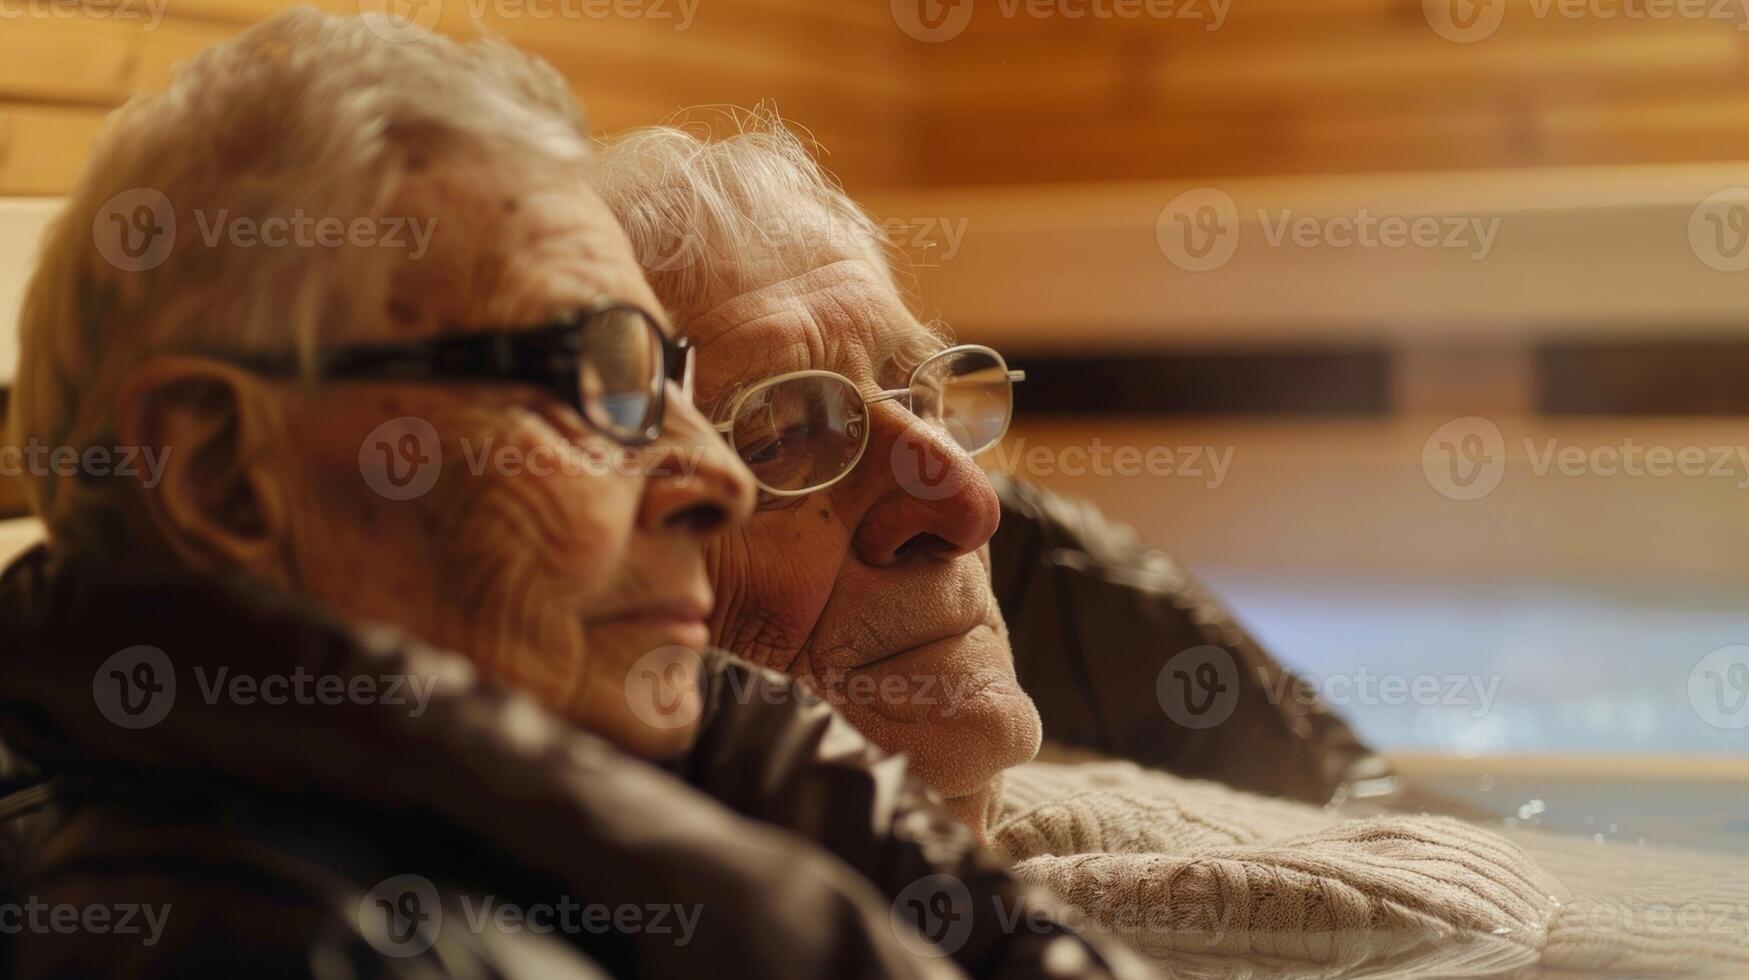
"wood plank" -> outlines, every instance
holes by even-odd
[[[89,147],[104,117],[102,110],[0,105],[0,195],[39,196],[63,194],[69,189],[83,163]]]
[[[42,15],[6,22],[0,33],[0,97],[105,104],[119,100],[135,70],[142,33],[137,28],[113,22],[69,21]]]

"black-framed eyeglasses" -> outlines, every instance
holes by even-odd
[[[675,382],[684,398],[691,399],[695,350],[686,339],[670,338],[651,314],[628,303],[606,300],[553,323],[515,330],[488,330],[445,335],[403,344],[365,344],[338,348],[324,355],[316,369],[318,379],[461,383],[473,382],[518,384],[538,388],[575,409],[588,424],[625,447],[649,444],[661,435],[665,415],[667,383]],[[295,375],[299,368],[293,361],[243,358],[231,358],[262,374]]]
[[[918,418],[942,430],[971,456],[988,450],[1005,436],[1013,415],[1013,384],[1025,380],[1025,372],[1010,369],[1000,353],[986,346],[967,344],[950,347],[926,359],[911,374],[907,387],[865,394],[849,379],[830,371],[802,370],[766,379],[738,394],[728,406],[725,419],[714,426],[728,440],[764,492],[775,497],[798,497],[825,489],[845,478],[863,458],[869,442],[871,405],[895,400]]]

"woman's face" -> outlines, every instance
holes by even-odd
[[[667,756],[688,744],[697,710],[696,658],[663,656],[670,647],[703,648],[715,599],[704,550],[708,540],[747,515],[754,500],[749,476],[695,410],[671,388],[665,433],[654,446],[623,451],[552,396],[515,386],[334,382],[310,393],[286,392],[279,496],[289,530],[285,550],[293,585],[353,617],[397,624],[432,643],[462,651],[484,669],[531,692],[550,707],[641,755]],[[382,338],[414,339],[458,328],[485,330],[534,326],[609,296],[661,314],[608,209],[579,181],[534,188],[483,161],[457,159],[414,174],[401,197],[401,212],[436,219],[429,254],[401,264],[383,316]]]
[[[711,563],[720,600],[711,620],[717,643],[748,659],[805,678],[880,746],[907,753],[921,775],[944,794],[972,827],[981,828],[1001,770],[1033,758],[1041,737],[1037,712],[1016,681],[1006,630],[993,595],[984,547],[998,524],[999,502],[983,471],[943,432],[929,426],[892,401],[870,407],[868,450],[845,480],[809,496],[765,500],[752,519],[711,545]],[[739,389],[778,374],[810,368],[837,372],[866,394],[904,386],[914,365],[941,346],[866,262],[841,261],[753,290],[679,326],[699,345],[698,403],[719,416]]]

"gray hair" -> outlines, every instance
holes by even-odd
[[[299,6],[199,54],[179,70],[165,93],[135,97],[109,117],[61,214],[51,227],[25,296],[20,325],[20,362],[10,421],[15,443],[86,449],[113,437],[113,394],[129,367],[151,354],[195,351],[298,355],[308,365],[319,347],[350,327],[380,321],[398,252],[368,247],[241,249],[202,246],[202,235],[218,215],[257,222],[311,215],[348,222],[383,218],[407,176],[425,157],[454,148],[480,148],[518,164],[577,167],[591,155],[582,113],[555,69],[495,38],[461,44],[440,36],[398,41],[390,23],[369,18],[340,18]],[[76,479],[42,475],[31,480],[31,503],[58,541],[99,500],[99,490]],[[120,215],[164,234],[161,254],[143,267],[105,247],[106,227]]]
[[[742,293],[806,271],[827,260],[863,259],[902,297],[908,295],[895,280],[892,258],[898,254],[879,226],[821,167],[807,143],[786,128],[773,110],[762,108],[753,110],[693,110],[672,124],[628,131],[607,142],[596,162],[595,186],[620,221],[653,288],[677,323],[681,324]],[[712,139],[713,123],[726,123],[731,135]]]

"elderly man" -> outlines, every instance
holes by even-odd
[[[1320,804],[1351,786],[1388,784],[1388,774],[1339,719],[1314,704],[1266,697],[1282,670],[1180,568],[1091,509],[1010,480],[991,481],[972,460],[1006,432],[1016,378],[998,352],[973,345],[953,346],[912,315],[895,284],[877,227],[825,177],[805,147],[772,120],[757,117],[736,137],[708,144],[679,129],[646,129],[618,136],[603,157],[597,182],[630,235],[658,294],[703,357],[698,398],[760,482],[760,511],[719,545],[715,566],[722,597],[711,624],[720,645],[744,657],[809,679],[880,745],[906,754],[974,829],[988,826],[1006,768],[1031,760],[1040,746],[1039,704],[1054,741]],[[1165,658],[1197,645],[1219,645],[1239,664],[1236,717],[1219,727],[1181,727],[1159,709],[1154,680]],[[993,589],[987,546],[994,541],[1002,602]],[[1011,643],[1004,617],[1024,628]]]
[[[740,134],[713,142],[671,127],[624,134],[606,152],[598,180],[672,317],[700,351],[699,402],[755,476],[760,510],[711,546],[719,601],[711,631],[732,652],[807,679],[880,745],[906,753],[967,822],[1017,861],[1020,871],[1170,966],[1198,972],[1389,976],[1502,974],[1535,964],[1569,970],[1688,971],[1741,975],[1749,960],[1734,931],[1676,938],[1612,914],[1621,908],[1693,904],[1749,910],[1749,874],[1699,855],[1613,856],[1538,834],[1503,836],[1447,818],[1389,815],[1351,821],[1326,809],[1178,778],[1123,762],[1030,765],[1042,733],[1031,695],[1050,707],[1045,731],[1089,747],[1322,804],[1349,779],[1381,774],[1337,719],[1269,702],[1255,670],[1280,670],[1162,556],[1085,510],[1020,486],[1005,488],[1020,526],[993,572],[1008,593],[1033,596],[1044,608],[1013,607],[1028,677],[1017,674],[987,555],[1002,503],[972,458],[1004,436],[1019,374],[989,347],[950,344],[906,309],[872,222],[824,177],[805,147],[772,119],[753,117]],[[1202,643],[1245,665],[1233,721],[1195,732],[1155,685],[1170,657]]]
[[[586,183],[584,125],[556,72],[497,43],[387,42],[374,24],[297,9],[196,57],[163,95],[135,100],[113,118],[47,243],[26,301],[13,426],[19,445],[57,447],[79,458],[149,446],[163,465],[148,478],[45,470],[31,490],[52,542],[7,571],[0,606],[0,973],[23,976],[508,976],[687,975],[731,968],[755,976],[1109,975],[1106,959],[1060,924],[904,772],[787,679],[699,651],[715,601],[704,547],[752,508],[753,480],[690,404],[692,357],[663,319],[622,234]],[[920,893],[918,881],[955,884],[947,910]]]

